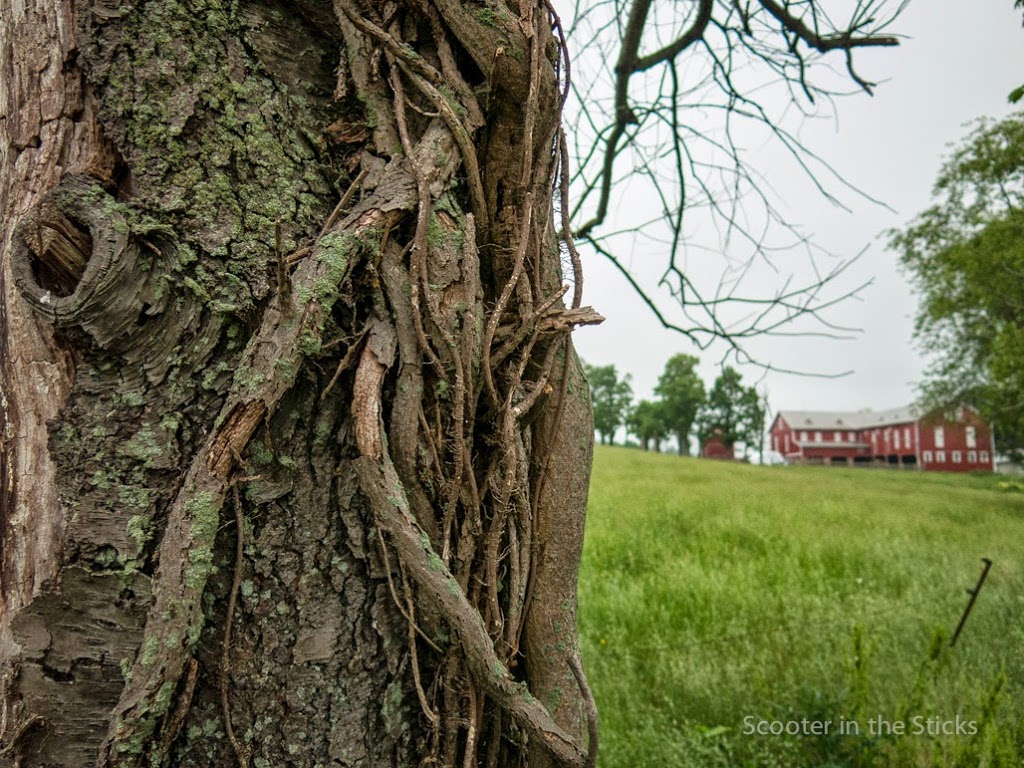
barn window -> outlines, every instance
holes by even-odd
[[[983,463],[988,463],[989,459],[989,456],[988,451],[981,451],[980,454],[980,461]]]
[[[894,436],[894,444],[895,450],[900,450],[901,446],[900,441],[900,433],[897,429]]]
[[[853,442],[857,439],[854,432],[848,432],[847,434],[847,438],[849,442]]]
[[[822,433],[819,431],[815,431],[814,436],[815,442],[819,442],[818,443],[822,442]]]
[[[912,443],[911,436],[911,432],[909,426],[904,429],[904,440],[906,448],[910,448]]]
[[[967,448],[972,449],[977,447],[976,428],[973,426],[967,426],[965,431],[966,435],[966,444]]]
[[[842,442],[842,433],[837,431],[833,433],[833,441],[839,443],[837,442]]]
[[[801,443],[802,442],[807,442],[808,440],[808,435],[807,431],[801,431],[800,436]]]
[[[946,463],[946,455],[944,450],[936,451],[936,461],[939,463]]]
[[[977,452],[973,450],[969,450],[967,455],[968,457],[968,463],[973,464],[977,463]]]
[[[941,426],[936,426],[934,429],[934,442],[936,448],[944,448],[944,428]]]
[[[932,451],[923,451],[923,461],[926,463],[932,463]]]
[[[958,464],[962,462],[962,455],[961,451],[952,451],[952,462]]]

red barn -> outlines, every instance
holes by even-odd
[[[715,429],[712,435],[704,441],[701,447],[701,457],[719,460],[735,460],[735,455],[734,448],[724,443],[721,429]]]
[[[931,471],[967,472],[981,470],[994,472],[994,446],[992,429],[971,406],[959,406],[922,413],[912,406],[882,411],[864,410],[853,412],[779,411],[770,428],[771,448],[784,456],[788,463],[826,464],[847,466],[888,465]]]

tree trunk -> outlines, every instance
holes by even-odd
[[[393,765],[582,766],[596,748],[596,714],[580,664],[576,635],[576,588],[593,434],[588,388],[568,335],[574,326],[601,320],[581,303],[576,251],[572,303],[566,307],[553,191],[568,184],[559,121],[564,62],[554,19],[541,1],[510,3],[202,0],[3,0],[0,15],[5,130],[0,197],[5,223],[0,279],[0,638],[3,720],[1,764],[44,767]]]

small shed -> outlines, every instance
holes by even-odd
[[[726,445],[723,440],[721,429],[716,429],[711,436],[704,441],[701,448],[701,457],[704,458],[720,460],[735,460],[735,455],[733,447]]]

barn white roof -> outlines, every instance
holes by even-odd
[[[817,429],[840,430],[859,429],[908,423],[916,421],[922,414],[913,404],[901,407],[878,411],[870,409],[855,411],[806,411],[784,410],[778,413],[792,429]]]

